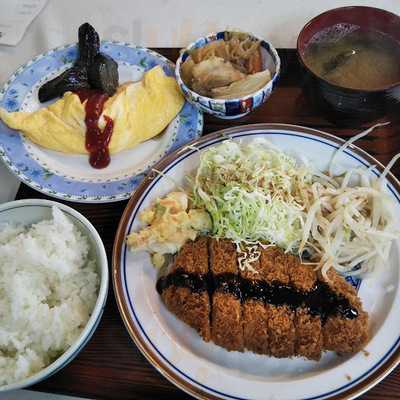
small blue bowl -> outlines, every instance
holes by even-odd
[[[211,42],[223,39],[228,31],[221,31],[223,32],[213,33],[199,39],[189,45],[181,54],[176,63],[175,73],[178,84],[186,99],[202,111],[223,119],[233,119],[243,117],[265,102],[271,94],[279,79],[281,62],[278,54],[276,50],[270,43],[260,39],[250,34],[248,36],[254,40],[260,40],[263,63],[263,67],[270,70],[272,78],[266,85],[257,91],[244,97],[231,99],[216,99],[200,95],[189,88],[183,81],[181,77],[181,65],[189,56],[191,50],[202,47]]]

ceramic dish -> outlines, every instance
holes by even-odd
[[[202,116],[195,107],[186,102],[183,108],[162,134],[130,150],[123,151],[112,156],[112,161],[106,169],[96,170],[90,166],[85,155],[68,155],[48,150],[36,145],[13,132],[0,121],[0,156],[8,167],[18,178],[31,187],[48,195],[70,201],[87,202],[108,202],[127,199],[142,179],[146,171],[164,156],[185,143],[200,136],[203,124]],[[39,108],[38,93],[39,87],[45,82],[53,78],[71,66],[77,55],[77,45],[67,45],[38,56],[17,70],[6,84],[0,96],[0,105],[9,111],[32,111]],[[119,65],[120,83],[130,80],[139,80],[145,71],[162,64],[165,73],[171,76],[174,72],[174,65],[161,55],[145,48],[137,47],[124,43],[102,41],[101,51],[111,56]]]
[[[337,32],[343,32],[350,29],[375,30],[394,38],[397,42],[400,38],[400,16],[378,8],[361,6],[350,6],[329,10],[315,17],[302,28],[297,40],[297,47],[298,57],[309,78],[310,88],[314,97],[317,97],[321,105],[328,111],[336,113],[335,123],[338,119],[343,126],[343,119],[353,121],[357,119],[363,121],[374,120],[381,116],[390,103],[397,97],[400,91],[400,82],[396,82],[391,85],[375,90],[364,90],[354,89],[338,86],[315,74],[305,62],[304,55],[308,46],[318,35],[320,36],[336,27]]]
[[[12,223],[26,225],[31,225],[52,217],[52,207],[55,206],[65,213],[88,239],[91,247],[91,253],[97,261],[98,270],[100,277],[100,285],[96,303],[89,320],[79,336],[73,345],[50,365],[31,376],[18,382],[0,387],[0,393],[6,391],[24,388],[37,383],[47,378],[61,369],[74,359],[83,348],[92,336],[98,325],[101,319],[106,301],[108,292],[108,285],[109,281],[107,256],[101,238],[91,223],[82,215],[70,207],[54,201],[33,199],[8,202],[0,206],[0,223]]]
[[[364,392],[384,378],[400,362],[400,324],[399,257],[397,246],[393,246],[389,264],[382,275],[371,281],[352,282],[358,287],[360,296],[371,319],[371,339],[364,351],[350,356],[339,356],[334,353],[325,353],[319,363],[302,359],[276,359],[249,353],[229,352],[210,343],[203,342],[196,332],[179,320],[165,308],[155,288],[157,272],[151,263],[149,255],[145,252],[133,253],[128,251],[125,242],[125,236],[139,227],[138,213],[152,203],[156,198],[164,196],[174,188],[174,183],[183,184],[186,175],[198,166],[200,152],[191,146],[174,153],[161,161],[157,167],[164,175],[154,175],[143,182],[132,197],[122,217],[116,238],[113,255],[113,282],[119,308],[128,331],[139,348],[151,363],[172,382],[183,390],[200,399],[235,399],[293,400],[352,399]],[[228,129],[205,137],[192,144],[200,150],[214,146],[227,138],[244,141],[259,137],[267,138],[286,152],[308,157],[320,170],[326,168],[333,153],[343,143],[342,139],[317,130],[289,125],[265,124],[251,125]],[[344,169],[360,166],[374,166],[371,173],[379,175],[383,168],[381,164],[356,146],[352,146],[339,155],[337,165]],[[391,195],[396,203],[394,214],[400,217],[400,184],[390,173],[387,184]],[[392,291],[385,290],[390,282],[393,287]]]
[[[202,47],[211,42],[225,38],[225,30],[199,39],[188,46],[181,54],[176,63],[175,74],[179,85],[187,100],[196,106],[202,111],[223,119],[230,119],[239,118],[246,115],[265,102],[270,96],[278,81],[280,74],[280,58],[275,48],[269,43],[250,35],[251,38],[260,40],[261,44],[261,51],[264,68],[268,68],[271,72],[272,78],[266,85],[256,92],[241,98],[227,100],[221,99],[215,99],[203,96],[188,88],[181,78],[181,65],[186,60],[189,55],[191,50]]]

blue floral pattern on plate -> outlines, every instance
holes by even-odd
[[[109,202],[127,199],[144,177],[145,173],[107,182],[89,182],[72,179],[49,170],[28,154],[21,135],[17,135],[0,121],[0,156],[10,170],[17,175],[20,180],[33,188],[50,196],[71,201],[84,202]],[[36,57],[18,69],[10,78],[0,93],[0,106],[10,111],[16,111],[20,109],[26,97],[30,95],[33,87],[46,76],[61,69],[74,61],[77,55],[77,48],[74,44],[57,48]],[[158,65],[162,66],[165,73],[169,76],[174,76],[174,64],[163,56],[149,49],[138,47],[122,42],[103,41],[101,45],[101,51],[111,56],[119,63],[127,65],[138,66],[148,70]],[[176,136],[166,149],[163,156],[201,135],[203,126],[203,116],[191,103],[185,102],[184,106],[178,115],[179,123]]]

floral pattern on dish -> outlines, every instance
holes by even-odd
[[[146,165],[139,173],[132,176],[124,174],[117,179],[92,180],[72,178],[43,164],[42,160],[33,157],[25,145],[24,139],[6,126],[0,120],[0,156],[11,171],[17,175],[20,180],[37,190],[51,196],[72,201],[85,202],[109,202],[127,199],[146,174],[147,170],[156,162],[170,152],[201,135],[203,124],[202,114],[187,101],[177,117],[177,126],[170,140],[157,158]],[[36,57],[18,69],[10,78],[0,93],[0,105],[9,111],[16,111],[26,106],[31,101],[33,88],[57,71],[65,69],[77,57],[77,48],[74,44],[57,48]],[[120,42],[103,41],[101,45],[101,51],[111,56],[121,65],[136,67],[140,66],[146,71],[157,65],[161,65],[167,75],[174,76],[174,64],[159,54],[151,50]]]

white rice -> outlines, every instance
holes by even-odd
[[[0,226],[0,386],[18,381],[35,373],[47,366],[65,351],[75,341],[87,322],[96,302],[99,285],[99,279],[95,260],[89,258],[89,241],[59,209],[53,207],[53,218],[28,227],[6,225]]]

